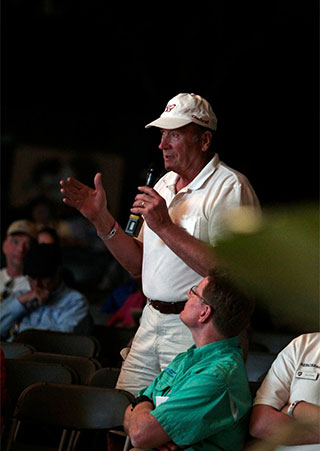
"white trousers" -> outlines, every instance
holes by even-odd
[[[126,390],[130,392],[136,396],[139,391],[151,384],[156,376],[171,363],[173,359],[178,353],[186,351],[194,342],[190,331],[182,322],[178,314],[162,314],[148,303],[144,308],[139,327],[135,336],[129,353],[123,363],[116,388]]]

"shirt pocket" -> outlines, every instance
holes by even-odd
[[[200,240],[205,242],[209,242],[208,227],[208,221],[204,217],[191,215],[184,215],[180,220],[180,227],[186,231],[192,236]]]

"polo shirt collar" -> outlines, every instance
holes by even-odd
[[[196,190],[201,188],[208,178],[210,176],[214,173],[220,162],[219,156],[216,152],[215,155],[200,172],[187,186],[180,190],[180,192],[184,192]],[[165,175],[163,180],[167,187],[171,192],[175,193],[175,186],[179,176],[176,172],[171,171]]]
[[[236,336],[214,342],[197,348],[195,345],[191,346],[187,351],[189,355],[198,360],[208,355],[208,352],[218,353],[222,350],[229,348],[238,348],[239,344],[238,337]]]

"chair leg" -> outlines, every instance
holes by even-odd
[[[65,428],[62,433],[62,434],[59,445],[58,451],[62,451],[63,449],[67,434],[67,430]]]
[[[70,436],[68,444],[67,451],[72,451],[70,450],[75,448],[73,446],[75,439],[76,441],[77,435],[77,431],[73,430],[72,429]]]
[[[124,446],[123,451],[128,451],[130,450],[132,445],[131,444],[129,435],[127,435]]]

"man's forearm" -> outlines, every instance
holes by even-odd
[[[272,441],[286,445],[294,445],[319,443],[319,434],[314,427],[298,423],[295,419],[290,417],[286,414],[273,408],[273,407],[261,404],[254,406],[251,414],[250,433],[253,437],[268,441]]]
[[[119,226],[117,231],[111,239],[107,240],[102,240],[105,246],[116,259],[124,269],[134,276],[140,276],[142,268],[142,243],[126,234],[123,229]],[[102,217],[101,214],[98,222],[93,223],[93,224],[100,235],[107,235],[111,230],[115,222],[114,219],[107,210]]]
[[[133,446],[141,448],[152,448],[159,447],[165,443],[170,442],[170,438],[160,424],[150,412],[155,408],[151,402],[144,402],[137,405],[132,412],[130,405],[126,411],[124,421],[124,427],[129,436]]]

